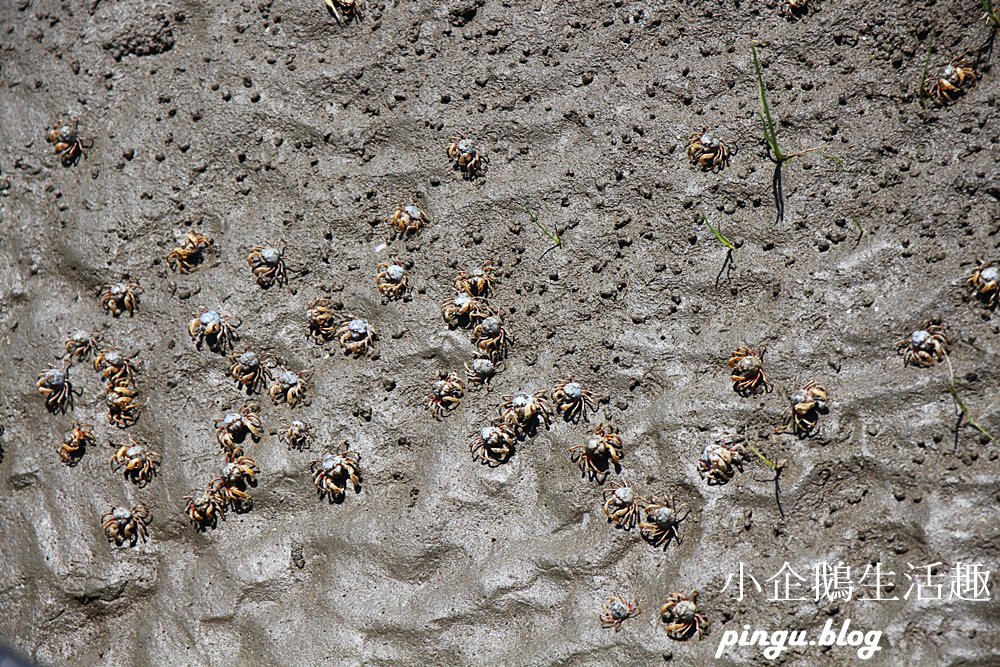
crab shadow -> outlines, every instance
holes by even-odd
[[[593,465],[598,470],[586,470],[580,476],[601,485],[605,484],[612,471],[617,475],[620,475],[623,468],[620,462],[614,461],[608,457],[593,460]]]
[[[231,510],[236,514],[246,514],[253,510],[254,504],[252,498],[247,500],[243,500],[231,503]]]
[[[537,436],[541,427],[544,425],[544,430],[548,431],[551,428],[550,421],[541,419],[536,416],[531,421],[526,423],[519,428],[517,432],[517,439],[522,442]]]
[[[666,534],[655,537],[651,536],[646,533],[641,533],[642,540],[655,549],[667,551],[670,545],[675,542],[678,546],[682,543],[682,539],[678,536],[671,534]]]
[[[317,492],[321,501],[325,499],[331,505],[339,505],[345,502],[347,495],[346,491],[348,487],[346,479],[338,480],[338,482],[344,482],[344,492],[338,493],[325,491],[321,489]],[[352,485],[355,495],[359,495],[363,489],[359,483],[358,485]]]
[[[196,350],[201,351],[206,345],[208,350],[216,354],[219,354],[224,356],[235,349],[234,342],[222,336],[205,336],[204,341],[199,340],[196,344]]]
[[[218,526],[220,515],[214,515],[211,520],[205,520],[194,524],[195,530],[201,533],[206,533],[210,530],[215,530]]]
[[[734,391],[743,398],[754,397],[763,394],[769,394],[773,392],[773,385],[766,383],[762,383],[752,388],[740,390],[734,383]]]
[[[78,452],[62,461],[65,466],[71,468],[78,466],[85,456],[87,450],[86,446],[82,446]],[[3,454],[2,445],[0,445],[0,463],[3,459]]]
[[[255,435],[248,431],[244,431],[232,435],[233,444],[241,445],[245,443],[248,437],[254,443],[259,443],[261,439],[261,436]],[[253,486],[257,485],[254,481]]]

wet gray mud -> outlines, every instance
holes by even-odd
[[[943,578],[960,562],[998,570],[1000,475],[996,444],[957,418],[947,367],[906,368],[894,345],[932,317],[945,323],[956,391],[987,432],[1000,432],[1000,321],[962,285],[980,259],[1000,262],[997,84],[988,53],[976,64],[979,80],[952,106],[921,105],[914,97],[929,45],[933,71],[961,52],[975,53],[989,33],[975,1],[905,3],[811,0],[809,13],[790,21],[775,2],[369,2],[362,21],[338,24],[321,1],[186,2],[8,0],[0,9],[0,164],[4,186],[0,203],[0,446],[0,638],[40,664],[163,665],[507,665],[708,664],[727,629],[820,630],[826,622],[882,632],[881,650],[867,665],[996,665],[1000,616],[996,603],[947,599],[928,601],[813,600],[813,565],[844,561],[856,583],[867,564],[896,573],[895,597],[908,591],[903,573],[932,563]],[[261,469],[251,509],[201,533],[188,523],[183,499],[218,475],[223,462],[211,422],[244,405],[222,356],[194,348],[186,326],[202,306],[239,320],[239,344],[313,377],[304,403],[291,410],[260,395],[264,438],[243,445]],[[489,391],[470,387],[457,411],[437,422],[423,404],[439,370],[461,372],[475,350],[466,331],[448,329],[439,312],[455,274],[488,260],[500,267],[492,306],[504,308],[516,345]],[[91,330],[136,358],[141,419],[125,431],[108,424],[102,382],[86,362],[71,368],[80,395],[71,414],[50,416],[33,384],[75,329]],[[550,388],[569,373],[594,392],[598,412],[579,425],[556,419],[497,468],[473,462],[467,444],[508,394]],[[645,496],[665,490],[690,510],[678,542],[660,550],[606,522],[601,491],[621,479]],[[768,468],[753,455],[728,485],[709,487],[696,465],[707,443],[743,431],[768,458],[785,459],[780,517]],[[381,335],[371,358],[345,357],[335,340],[320,346],[306,336],[305,309],[327,295],[339,319],[366,317]],[[785,219],[777,225],[749,45],[756,39],[781,144],[788,153],[820,147],[784,166]],[[309,463],[344,440],[361,455],[362,489],[333,504],[317,498]],[[616,425],[626,456],[603,487],[580,477],[567,449],[584,441],[600,420]],[[809,380],[829,389],[830,407],[813,439],[774,434],[791,392]],[[712,633],[703,640],[672,641],[658,620],[658,607],[671,593],[695,590]],[[108,469],[112,445],[138,437],[164,457],[158,477],[142,489]],[[110,508],[142,503],[152,512],[149,542],[117,548],[105,541],[98,517]],[[762,345],[772,393],[743,398],[732,390],[726,359],[741,344]],[[723,172],[701,172],[687,161],[687,138],[707,126],[737,151]],[[288,286],[258,287],[244,258],[265,241],[286,247]],[[491,161],[486,177],[467,182],[450,165],[444,148],[459,133],[473,138]],[[191,274],[172,273],[164,257],[192,229],[213,236],[216,248]],[[90,147],[77,165],[63,168],[45,132],[75,115]],[[135,317],[107,315],[95,292],[127,276],[144,288]],[[409,296],[384,304],[374,286],[375,266],[392,256],[410,265]],[[76,418],[93,424],[97,442],[74,468],[62,464],[54,448]],[[859,662],[851,647],[810,646],[783,653],[778,664],[839,665]],[[430,217],[424,230],[407,240],[391,238],[387,218],[398,205],[414,202]],[[638,598],[641,611],[617,632],[600,628],[601,605],[618,592]],[[805,580],[796,601],[772,602],[773,576],[786,561]],[[316,437],[309,451],[290,451],[276,436],[293,418],[308,421]],[[763,587],[738,601],[730,577],[743,561]],[[737,647],[717,664],[768,664],[757,647]],[[735,244],[734,266],[719,275],[726,254],[701,216]],[[555,249],[526,210],[562,242]]]

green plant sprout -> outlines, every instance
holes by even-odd
[[[775,497],[780,516],[784,519],[784,514],[781,502],[780,477],[784,469],[787,462],[786,460],[777,460],[773,461],[769,459],[751,444],[747,444],[748,449],[773,471],[775,476],[770,480],[764,480],[774,483]]]
[[[766,95],[766,89],[762,77],[762,72],[758,58],[755,44],[751,44],[752,57],[756,73],[759,104],[759,109],[764,137],[768,148],[768,157],[775,165],[772,181],[772,189],[777,209],[776,224],[780,224],[783,220],[784,214],[784,203],[782,183],[782,167],[784,163],[818,149],[819,147],[810,148],[796,153],[786,154],[782,151],[778,141],[771,112]]]
[[[861,241],[866,232],[864,228],[861,224],[857,216],[853,216],[850,220],[859,232],[859,235],[856,241],[855,245],[857,246]]]
[[[721,233],[721,224],[720,229],[714,228],[702,211],[700,214],[703,222],[708,228],[719,242],[727,251],[725,259],[715,281],[715,287],[718,288],[719,282],[723,273],[725,272],[728,280],[735,265],[733,254],[736,249],[735,245]]]
[[[918,91],[918,100],[922,101],[927,98],[926,86],[927,72],[928,72],[930,60],[933,52],[933,44],[931,43],[928,48],[922,70],[920,75]]]
[[[1000,29],[1000,14],[994,8],[992,0],[980,0],[980,3],[985,11],[983,18],[992,25],[992,30],[995,31]]]
[[[967,406],[959,396],[957,391],[952,363],[949,356],[946,351],[944,355],[947,363],[949,375],[949,385],[948,390],[956,407],[960,413],[959,421],[956,425],[956,434],[961,425],[963,419],[977,431],[988,439],[991,443],[996,443],[996,438],[984,427],[980,424],[970,412]]]
[[[531,220],[539,230],[544,235],[553,242],[553,245],[546,250],[540,257],[540,259],[553,250],[562,246],[562,241],[558,234],[550,231],[544,224],[540,222],[538,215],[530,209],[529,205],[525,203],[525,211]]]

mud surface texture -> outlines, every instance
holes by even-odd
[[[977,563],[998,571],[1000,472],[996,446],[957,418],[946,366],[906,368],[894,345],[932,316],[945,322],[958,394],[988,431],[1000,431],[1000,321],[962,286],[980,259],[1000,262],[997,83],[987,55],[977,65],[978,82],[954,106],[922,106],[914,97],[930,44],[932,71],[987,39],[978,3],[924,0],[905,3],[811,0],[807,16],[786,20],[775,2],[578,2],[465,0],[369,2],[363,20],[339,25],[320,1],[186,2],[7,0],[0,9],[0,160],[4,181],[0,251],[0,445],[0,638],[47,665],[510,665],[707,664],[726,629],[820,629],[828,619],[885,634],[870,665],[996,665],[1000,615],[995,602],[767,602],[782,562],[809,578],[814,563],[875,564],[897,573],[895,596],[907,591],[906,565]],[[252,349],[295,371],[314,371],[305,402],[292,410],[261,395],[264,439],[244,445],[261,469],[252,512],[228,514],[215,530],[196,532],[184,513],[184,498],[218,475],[223,462],[211,422],[244,405],[224,358],[190,342],[186,325],[203,305],[241,321],[238,350]],[[516,345],[489,392],[471,387],[456,412],[438,423],[423,405],[439,370],[461,372],[474,351],[467,331],[448,329],[439,312],[455,274],[488,259],[501,267],[493,305],[505,309]],[[141,419],[123,432],[107,423],[102,381],[84,362],[70,371],[82,394],[68,415],[49,415],[33,384],[75,329],[91,330],[136,358]],[[495,469],[471,460],[469,437],[494,418],[503,395],[549,388],[570,372],[594,392],[599,408],[586,424],[553,423]],[[621,479],[643,496],[665,490],[690,510],[679,543],[660,550],[606,522],[600,492]],[[706,443],[744,430],[763,454],[788,461],[782,480],[784,519],[777,514],[769,470],[753,455],[729,485],[708,487],[696,464]],[[381,334],[373,357],[356,359],[306,337],[305,308],[325,294],[341,319],[367,317]],[[784,152],[823,147],[784,166],[785,220],[777,225],[749,45],[755,39]],[[602,487],[581,477],[567,449],[583,442],[599,420],[615,424],[625,442],[624,468]],[[318,499],[308,464],[346,439],[361,456],[363,489],[335,505]],[[773,434],[792,390],[812,379],[829,389],[831,410],[811,440]],[[668,639],[656,611],[669,594],[693,589],[713,634],[701,641]],[[117,548],[105,541],[98,517],[111,507],[143,502],[153,514],[148,543]],[[112,447],[132,436],[163,456],[160,474],[142,489],[108,470]],[[745,398],[733,392],[725,361],[740,344],[763,345],[771,393]],[[686,157],[687,136],[708,126],[738,152],[721,173],[699,172]],[[264,290],[255,283],[244,257],[265,241],[285,248],[290,283]],[[469,182],[451,168],[444,147],[458,133],[474,138],[491,160],[487,177]],[[187,276],[172,272],[164,257],[192,229],[212,235],[217,252]],[[374,286],[375,266],[392,256],[411,263],[409,297],[384,305]],[[78,165],[63,168],[45,132],[75,116],[90,148]],[[104,313],[95,291],[128,276],[144,289],[134,318]],[[94,424],[97,442],[74,468],[62,464],[54,449],[75,418]],[[599,627],[600,606],[617,592],[640,598],[641,612],[616,633]],[[390,238],[387,216],[412,201],[430,216],[425,230],[408,240]],[[857,661],[850,647],[786,652],[782,664],[839,665]],[[296,417],[310,423],[316,437],[309,452],[289,451],[277,436]],[[765,588],[739,601],[723,585],[742,560]],[[734,269],[716,279],[726,253],[700,215],[736,244]],[[758,648],[739,648],[717,664],[766,664]],[[525,207],[563,244],[553,250]]]

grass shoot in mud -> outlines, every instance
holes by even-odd
[[[772,189],[777,210],[776,217],[776,224],[782,223],[784,216],[784,201],[782,183],[782,167],[784,163],[818,149],[820,147],[813,147],[795,153],[787,154],[782,151],[778,141],[770,108],[766,94],[766,89],[762,77],[762,72],[756,50],[756,44],[751,43],[752,56],[756,74],[759,110],[764,138],[768,149],[768,157],[775,166],[772,179]]]
[[[958,395],[953,368],[949,355],[945,353],[944,357],[948,367],[949,379],[949,384],[948,391],[952,398],[959,413],[959,418],[955,427],[957,439],[958,429],[961,427],[963,420],[985,437],[992,443],[997,443],[996,438],[984,427],[979,422],[971,413],[963,400]]]
[[[979,0],[985,12],[983,19],[990,23],[992,26],[993,31],[1000,29],[1000,12],[994,6],[992,0]]]
[[[918,100],[922,105],[924,100],[928,98],[926,84],[927,74],[930,62],[933,52],[933,42],[928,47],[927,53],[924,62],[920,75],[918,87]]]
[[[786,466],[788,460],[770,460],[754,446],[748,443],[747,448],[775,473],[773,478],[765,481],[774,483],[774,490],[776,503],[782,520],[784,517],[783,509],[781,503],[780,477]]]
[[[702,220],[718,241],[727,251],[724,261],[716,278],[715,283],[716,290],[724,272],[728,280],[735,265],[734,254],[736,247],[732,242],[721,233],[721,224],[719,229],[713,227],[703,212],[699,212]]]
[[[553,245],[544,252],[539,259],[540,259],[553,250],[562,246],[562,241],[558,234],[548,229],[540,220],[536,212],[531,209],[527,203],[525,205],[525,211],[531,220],[536,226],[542,234],[552,241]]]

